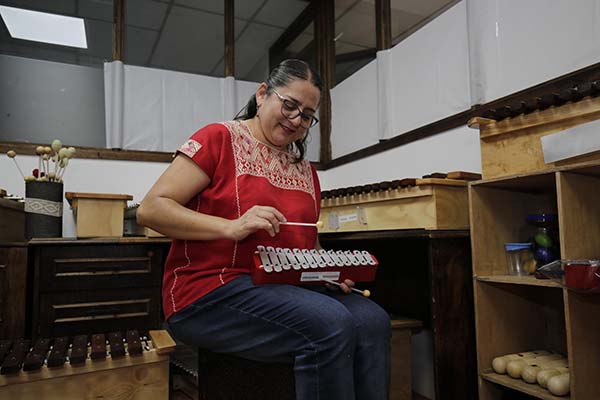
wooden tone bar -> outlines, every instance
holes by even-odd
[[[415,186],[400,187],[402,180],[398,181],[398,186],[376,191],[360,192],[351,190],[338,197],[323,198],[320,219],[324,224],[319,233],[340,232],[350,232],[376,230],[407,229],[468,229],[469,223],[467,193],[467,182],[460,180],[428,178],[414,180]]]
[[[479,129],[480,135],[482,166],[482,174],[485,179],[493,178],[522,173],[549,170],[557,166],[574,165],[589,161],[600,159],[600,151],[548,164],[544,162],[541,137],[568,129],[600,118],[600,97],[587,97],[577,102],[564,104],[558,107],[551,107],[544,110],[518,116],[497,121],[480,117],[472,118],[469,122],[470,127]]]
[[[67,398],[100,398],[108,400],[128,399],[133,400],[160,400],[167,399],[169,395],[169,358],[167,354],[173,349],[174,342],[165,331],[150,331],[151,338],[150,347],[138,354],[92,359],[86,356],[82,364],[74,366],[68,362],[59,367],[49,368],[45,365],[38,370],[30,372],[21,371],[16,373],[0,376],[0,398],[59,400]]]

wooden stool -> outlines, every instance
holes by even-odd
[[[390,400],[412,400],[412,381],[411,358],[411,339],[412,331],[422,327],[422,322],[417,320],[400,318],[395,318],[391,320],[392,329],[391,350],[392,355],[391,364]]]
[[[198,386],[199,400],[295,400],[295,382],[292,364],[265,363],[243,359],[232,355],[214,353],[200,348],[198,354]]]
[[[198,354],[198,378],[199,400],[295,400],[295,382],[292,364],[265,363],[243,359],[232,355],[214,353],[200,348]],[[422,327],[421,321],[409,319],[393,319],[391,323],[392,329],[391,352],[392,352],[390,400],[412,400],[412,385],[410,339],[412,330]]]

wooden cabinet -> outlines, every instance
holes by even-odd
[[[434,387],[436,399],[477,399],[475,355],[473,351],[475,343],[470,247],[468,230],[436,230],[416,229],[412,230],[399,230],[319,234],[321,246],[328,249],[366,250],[378,257],[379,265],[376,280],[372,283],[358,285],[371,290],[372,298],[392,315],[422,320],[424,329],[431,330],[433,338]]]
[[[26,321],[24,317],[26,314],[27,292],[27,249],[25,245],[15,245],[10,247],[0,247],[0,339],[12,337],[23,337],[25,333],[25,329]]]
[[[118,331],[129,329],[145,330],[160,327],[162,321],[161,300],[161,285],[163,266],[170,243],[168,239],[124,238],[82,240],[60,239],[32,240],[20,246],[10,246],[0,247],[0,258],[4,257],[7,261],[5,270],[12,271],[11,284],[19,280],[19,290],[13,290],[5,301],[11,303],[17,298],[20,309],[13,307],[6,313],[12,325],[6,324],[3,337],[55,337],[65,335]],[[20,325],[15,325],[15,321],[22,321]]]
[[[473,182],[469,188],[470,212],[479,379],[479,399],[484,400],[524,398],[591,400],[600,398],[600,385],[596,384],[600,368],[600,294],[582,293],[566,289],[554,281],[508,275],[508,268],[504,248],[504,243],[522,240],[527,213],[558,213],[561,259],[600,258],[600,202],[597,197],[600,192],[600,163],[595,162],[573,167],[557,168],[544,172]],[[556,397],[540,386],[494,373],[491,367],[492,359],[496,356],[534,349],[546,349],[560,352],[568,356],[571,376],[569,397]]]

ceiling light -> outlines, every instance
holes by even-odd
[[[84,21],[82,18],[71,17],[4,6],[0,6],[0,14],[6,25],[11,36],[14,38],[80,48],[87,48],[87,42]]]

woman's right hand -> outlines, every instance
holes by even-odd
[[[230,237],[234,240],[241,240],[253,233],[261,229],[263,229],[267,231],[272,238],[279,232],[279,224],[286,221],[286,220],[282,213],[273,207],[267,206],[260,206],[256,205],[251,208],[239,218],[235,220],[231,220],[229,229],[230,231]]]

